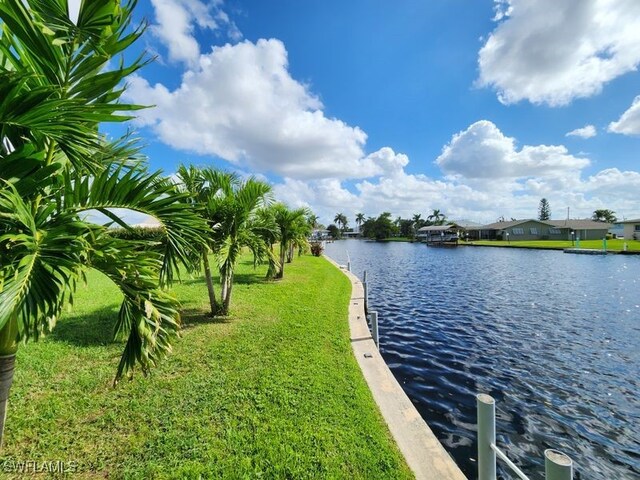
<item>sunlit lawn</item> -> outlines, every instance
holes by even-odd
[[[570,248],[577,248],[578,242],[545,240],[537,241],[501,241],[485,240],[483,241],[471,241],[467,243],[477,245],[535,248],[561,249]],[[619,239],[612,239],[606,241],[606,247],[608,251],[622,251],[626,242],[628,251],[640,251],[640,241]],[[592,249],[603,249],[603,240],[581,240],[579,243],[579,248]],[[465,242],[461,242],[463,245]]]
[[[10,398],[2,462],[50,461],[78,462],[78,478],[354,478],[371,479],[411,477],[380,416],[350,349],[347,318],[350,286],[345,276],[323,259],[306,256],[287,266],[284,281],[263,282],[264,268],[255,273],[247,259],[240,267],[229,319],[206,318],[206,287],[201,279],[187,280],[173,290],[183,303],[184,330],[172,354],[147,379],[140,375],[113,388],[111,384],[123,345],[109,340],[120,297],[116,289],[97,273],[90,275],[89,286],[80,290],[74,310],[61,320],[54,333],[41,343],[23,346],[18,354],[16,375]],[[23,478],[25,474],[15,473],[12,478]]]

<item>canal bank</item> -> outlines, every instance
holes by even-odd
[[[345,274],[351,282],[352,288],[349,310],[349,318],[350,338],[353,351],[367,383],[395,441],[417,479],[434,480],[466,480],[465,476],[437,439],[393,375],[375,345],[367,324],[364,306],[364,289],[360,279],[328,257],[324,257]]]

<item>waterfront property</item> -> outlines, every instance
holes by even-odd
[[[585,219],[575,219],[542,221],[533,219],[521,219],[523,220],[502,221],[477,227],[466,228],[465,237],[471,240],[492,240],[515,241],[550,240],[595,240],[605,238],[612,224]]]
[[[635,219],[631,220],[627,220],[619,222],[617,222],[623,225],[623,235],[625,239],[640,240],[640,219]]]
[[[426,243],[429,245],[456,246],[458,242],[458,229],[456,225],[452,224],[446,225],[435,225],[422,227],[418,231],[416,237],[419,241]]]
[[[349,255],[352,271],[359,275],[367,270],[369,307],[378,313],[380,346],[383,358],[433,431],[469,478],[477,478],[476,393],[489,393],[501,405],[496,427],[501,436],[498,446],[531,478],[541,478],[545,448],[559,449],[575,461],[576,478],[621,479],[640,478],[640,459],[633,453],[640,450],[640,406],[638,372],[640,368],[639,296],[636,278],[640,257],[619,255],[598,256],[568,255],[555,251],[508,248],[428,248],[416,243],[379,243],[348,240],[328,245],[326,254],[345,264]]]

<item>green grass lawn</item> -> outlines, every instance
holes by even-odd
[[[577,242],[565,241],[542,240],[540,241],[470,241],[468,244],[492,246],[515,247],[554,249],[577,248]],[[625,242],[629,251],[640,251],[640,241],[619,239],[607,240],[607,250],[618,252],[623,250]],[[580,240],[580,248],[591,249],[603,249],[603,240]],[[465,242],[461,242],[463,245]]]
[[[119,302],[118,291],[98,273],[90,275],[88,287],[81,287],[74,310],[61,319],[53,333],[42,342],[20,347],[11,395],[0,466],[29,461],[77,462],[79,478],[122,478],[141,479],[164,478],[360,478],[365,479],[412,478],[383,421],[350,349],[347,317],[350,287],[346,277],[322,258],[304,256],[287,265],[284,281],[263,282],[264,268],[254,271],[248,259],[240,265],[229,319],[211,319],[204,315],[207,305],[206,288],[202,279],[187,280],[173,289],[183,305],[183,335],[175,341],[173,354],[146,378],[138,374],[133,381],[122,381],[114,390],[111,386],[123,344],[110,341]]]

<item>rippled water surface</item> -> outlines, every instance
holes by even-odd
[[[360,276],[367,270],[370,288],[370,308],[379,312],[381,351],[390,368],[429,425],[469,478],[476,478],[475,395],[480,392],[491,394],[496,400],[498,443],[532,479],[543,479],[543,450],[556,447],[574,459],[577,479],[640,479],[640,256],[593,256],[565,254],[561,252],[477,247],[439,248],[407,243],[373,243],[360,240],[344,240],[327,245],[326,254],[345,265],[349,254],[353,272]]]

